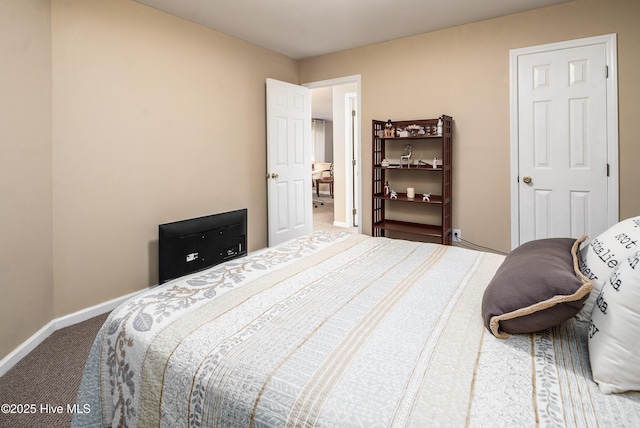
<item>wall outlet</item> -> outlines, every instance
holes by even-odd
[[[461,230],[459,229],[452,229],[452,242],[461,242],[462,238],[461,237]]]

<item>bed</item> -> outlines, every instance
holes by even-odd
[[[511,334],[507,340],[494,337],[481,318],[483,294],[505,260],[505,256],[455,247],[328,231],[317,231],[274,248],[263,249],[204,271],[173,280],[136,296],[113,311],[98,334],[87,361],[76,403],[92,411],[74,416],[74,427],[177,427],[248,427],[563,426],[640,426],[640,393],[603,394],[591,376],[588,345],[590,320],[573,317],[552,328],[530,334]]]

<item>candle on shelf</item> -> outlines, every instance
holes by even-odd
[[[415,197],[415,189],[413,187],[409,187],[408,189],[407,187],[407,198],[412,199]]]

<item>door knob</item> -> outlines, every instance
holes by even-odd
[[[276,173],[272,173],[271,176],[271,178],[276,179],[280,176]]]
[[[532,182],[532,178],[529,176],[524,176],[523,178],[523,182],[527,184],[531,183]]]

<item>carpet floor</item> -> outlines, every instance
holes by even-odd
[[[97,332],[109,314],[105,314],[56,331],[0,378],[0,403],[3,407],[0,413],[0,427],[65,427],[69,427],[73,414],[67,407],[75,404],[78,390],[85,362]],[[6,413],[8,403],[10,412]]]

